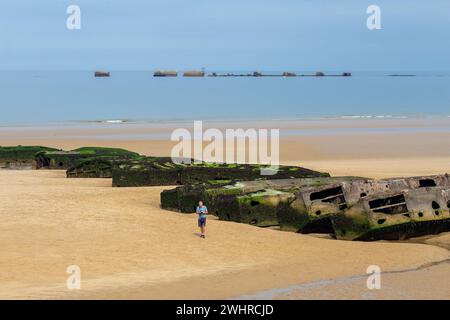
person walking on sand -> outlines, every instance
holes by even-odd
[[[199,204],[196,210],[196,211],[198,215],[198,227],[199,227],[201,231],[201,235],[200,236],[201,238],[205,238],[206,218],[208,213],[207,207],[203,204],[203,201],[199,201]]]

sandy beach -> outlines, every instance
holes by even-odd
[[[146,316],[161,311],[171,317],[255,316],[282,318],[288,308],[276,308],[275,300],[407,300],[423,299],[450,300],[450,41],[450,1],[279,1],[275,0],[219,1],[6,1],[0,1],[0,300],[27,300],[25,309],[9,302],[15,314],[23,310],[36,314],[45,300],[115,300],[100,309],[119,315],[118,300],[158,300],[144,305]],[[202,300],[237,300],[224,309]],[[250,300],[267,300],[274,308],[260,309]],[[381,276],[381,287],[371,288],[368,280]],[[295,317],[304,317],[305,309],[293,306]],[[86,314],[78,305],[63,312]],[[309,303],[316,315],[328,311]],[[356,313],[345,304],[344,315]],[[400,307],[402,311],[416,312],[418,308]],[[125,317],[139,308],[125,308]],[[332,307],[333,317],[341,312]],[[387,315],[384,307],[375,310]],[[41,300],[37,307],[30,300]]]
[[[405,299],[424,298],[449,299],[449,236],[444,234],[414,242],[347,242],[261,228],[209,218],[206,241],[197,236],[196,217],[163,210],[159,206],[159,193],[169,187],[111,188],[111,179],[66,179],[64,171],[18,171],[0,170],[0,299],[88,298],[92,299],[171,299],[263,298],[282,299],[312,298],[327,299]],[[376,178],[402,176],[414,176],[450,172],[450,133],[446,131],[404,132],[394,133],[387,129],[407,126],[403,120],[361,122],[347,120],[330,124],[339,132],[319,134],[281,136],[281,163],[299,165],[337,175],[353,175]],[[52,127],[0,128],[0,145],[42,145],[68,149],[84,146],[100,146],[121,147],[148,155],[168,155],[174,143],[158,136],[171,131],[171,126],[104,126],[94,125],[87,128],[71,127]],[[369,265],[379,265],[383,273],[384,288],[376,292],[365,287],[366,270]],[[66,268],[77,264],[81,270],[82,286],[80,290],[68,290]],[[359,127],[366,128],[380,128],[380,132],[364,131],[357,135],[340,131]],[[311,130],[323,131],[323,123],[309,123]],[[153,139],[136,139],[136,135],[156,133]],[[283,125],[283,130],[296,129],[300,124],[288,123]],[[429,124],[418,121],[407,124],[413,128],[422,127]],[[440,126],[447,125],[448,119],[442,119]]]

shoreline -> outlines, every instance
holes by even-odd
[[[218,128],[229,127],[235,127],[235,124],[249,124],[257,126],[261,125],[266,126],[276,124],[282,127],[307,127],[326,126],[337,127],[346,127],[350,126],[363,127],[374,127],[423,126],[434,126],[435,123],[446,124],[450,124],[450,112],[448,113],[424,114],[357,114],[327,115],[297,115],[273,118],[274,117],[265,117],[257,118],[253,117],[231,118],[221,117],[220,120],[214,117],[203,116],[202,119],[204,123],[218,124]],[[175,128],[180,124],[192,125],[193,121],[199,120],[198,117],[188,118],[134,118],[118,117],[109,119],[74,119],[43,121],[0,121],[0,129],[29,128],[60,128],[71,127],[75,128],[96,126],[106,128],[122,129],[128,126],[133,127],[137,127],[141,126],[149,128]]]
[[[361,299],[368,300],[372,299],[393,300],[401,300],[408,299],[415,300],[419,299],[430,300],[446,300],[450,298],[450,281],[445,278],[443,282],[440,275],[446,275],[450,270],[450,260],[448,259],[442,261],[428,264],[415,268],[393,271],[381,272],[382,283],[387,282],[388,289],[382,287],[380,291],[374,290],[367,290],[364,286],[368,278],[368,274],[331,279],[327,279],[295,285],[283,288],[275,288],[253,294],[236,297],[237,300],[263,300],[284,299],[288,300],[297,299],[328,299],[335,300],[337,296],[330,296],[327,291],[340,291],[339,300],[348,300]],[[410,295],[407,290],[408,282],[416,281],[417,291],[418,295]],[[438,292],[432,297],[430,297],[430,290],[433,289]],[[432,280],[430,284],[423,282]],[[433,277],[429,277],[430,273]]]

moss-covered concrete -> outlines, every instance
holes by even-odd
[[[362,199],[349,209],[333,217],[333,226],[337,238],[345,240],[377,240],[381,239],[398,240],[418,236],[437,233],[445,231],[450,231],[450,222],[449,201],[450,189],[447,187],[425,187],[427,188],[409,189],[398,192],[387,192]]]
[[[281,166],[278,172],[274,175],[261,175],[261,170],[262,166],[257,165],[237,164],[195,163],[191,165],[182,165],[173,163],[170,158],[159,158],[149,157],[140,160],[125,162],[113,167],[113,186],[124,187],[149,186],[168,185],[183,185],[204,183],[214,181],[239,181],[263,179],[309,178],[320,177],[329,177],[329,174],[315,171],[299,167]],[[292,168],[297,169],[292,172]]]
[[[229,185],[227,180],[219,182],[181,186],[173,190],[164,191],[161,196],[162,208],[189,213],[195,212],[196,203],[201,199],[207,204],[211,213],[224,220],[247,223],[259,226],[271,226],[280,225],[283,230],[298,231],[304,229],[307,224],[312,222],[316,217],[310,217],[310,212],[298,192],[306,188],[327,186],[331,183],[335,183],[343,181],[351,181],[358,178],[349,177],[341,178],[320,177],[316,178],[292,179],[238,181]]]
[[[57,149],[40,146],[22,146],[18,146],[4,147],[0,147],[0,168],[19,169],[35,169],[37,165],[35,159],[36,154],[40,152],[51,151],[57,151]]]
[[[91,157],[93,158],[81,159],[77,159],[74,163],[74,165],[67,169],[66,174],[67,178],[112,178],[112,168],[115,158],[107,157]]]
[[[214,208],[214,204],[216,199],[229,195],[235,195],[236,191],[232,190],[228,191],[227,189],[223,190],[221,187],[225,185],[229,181],[221,181],[223,182],[214,181],[213,184],[204,183],[202,184],[180,186],[173,189],[165,190],[161,193],[161,207],[165,209],[185,213],[194,213],[199,201],[202,200],[209,204],[210,210]]]
[[[338,239],[354,240],[401,239],[419,235],[447,231],[450,218],[450,185],[447,175],[439,176],[403,178],[399,179],[376,180],[354,177],[318,178],[243,181],[239,181],[229,184],[225,181],[221,183],[208,183],[183,186],[161,193],[161,202],[163,208],[189,213],[194,212],[198,201],[203,199],[211,213],[223,220],[246,223],[262,227],[277,225],[284,231],[307,233],[333,233]]]
[[[84,147],[69,151],[44,151],[37,153],[35,158],[37,164],[37,168],[54,169],[64,169],[68,170],[67,175],[69,177],[111,177],[112,165],[113,161],[137,159],[142,157],[138,154],[127,150],[116,148],[92,147]]]

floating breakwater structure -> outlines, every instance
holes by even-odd
[[[194,70],[190,71],[186,71],[182,72],[183,77],[248,77],[352,77],[352,72],[347,72],[328,74],[319,71],[311,74],[299,74],[295,72],[287,71],[280,73],[265,73],[257,71],[250,72],[244,73],[223,73],[213,72],[207,75],[204,70]],[[172,70],[157,70],[153,72],[153,77],[178,77],[178,71]],[[108,71],[95,71],[94,76],[97,77],[110,77],[112,74]],[[413,75],[388,75],[391,76],[415,76]]]
[[[106,71],[96,71],[94,74],[95,77],[110,77],[111,73],[110,75],[110,72]]]
[[[205,76],[205,72],[203,71],[186,71],[183,73],[183,77],[203,77]]]
[[[183,77],[241,77],[351,77],[353,73],[347,72],[330,74],[326,74],[323,72],[317,72],[310,74],[299,74],[295,72],[287,71],[280,73],[265,73],[258,71],[249,72],[245,73],[223,73],[213,72],[207,75],[206,75],[205,71],[194,70],[192,71],[185,71],[182,73]],[[153,77],[177,77],[179,72],[175,71],[164,71],[158,70],[153,73]]]
[[[176,77],[178,76],[178,72],[176,71],[161,71],[159,70],[154,72],[154,77]]]
[[[250,73],[220,73],[214,72],[207,77],[351,77],[352,73],[348,72],[344,72],[339,74],[326,74],[323,72],[317,72],[313,74],[298,74],[294,72],[287,72],[287,71],[280,73],[264,73],[257,71]]]

